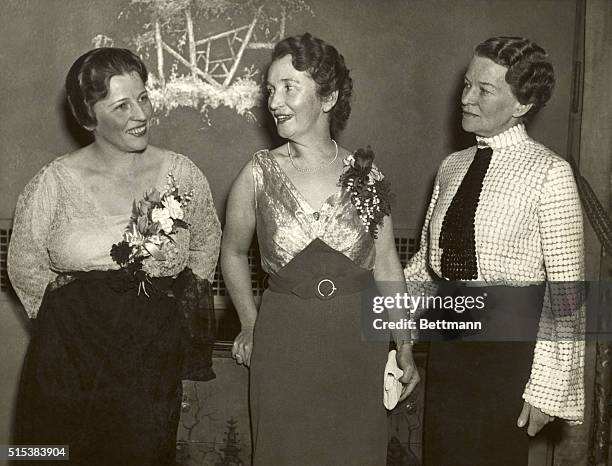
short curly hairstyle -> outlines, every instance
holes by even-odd
[[[331,95],[334,91],[338,91],[338,99],[330,113],[330,131],[333,136],[345,128],[351,112],[351,100],[353,85],[349,70],[346,66],[344,58],[335,47],[308,33],[285,38],[275,46],[272,56],[272,61],[280,59],[287,55],[291,55],[294,68],[299,71],[307,71],[316,83],[319,96],[324,97]]]
[[[68,104],[74,117],[83,128],[90,129],[97,124],[93,108],[94,104],[108,96],[110,80],[114,76],[125,74],[137,73],[145,84],[148,77],[148,72],[142,60],[134,53],[128,49],[109,47],[103,47],[90,50],[78,58],[73,64],[68,72],[65,83],[65,87]]]
[[[475,48],[475,55],[489,59],[502,66],[507,68],[505,78],[517,100],[522,104],[534,104],[526,116],[532,116],[544,106],[551,97],[555,84],[554,69],[544,49],[527,38],[499,36],[487,39]]]

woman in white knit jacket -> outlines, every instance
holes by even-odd
[[[444,294],[486,299],[486,310],[470,316],[487,324],[478,342],[437,342],[430,344],[425,415],[424,466],[516,466],[527,465],[528,440],[556,417],[575,423],[582,422],[584,407],[582,322],[580,283],[583,278],[583,232],[581,208],[570,164],[528,136],[523,121],[544,105],[551,96],[555,81],[553,69],[543,48],[526,39],[496,36],[478,45],[467,70],[461,102],[463,130],[475,134],[478,145],[447,156],[439,168],[422,232],[420,251],[406,264],[405,275],[411,294],[431,294],[445,288]],[[454,338],[461,335],[428,333],[424,337]],[[533,331],[525,330],[525,322],[533,324]]]

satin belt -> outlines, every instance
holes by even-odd
[[[331,299],[337,296],[347,295],[369,289],[376,286],[373,276],[371,271],[362,269],[349,274],[343,275],[328,275],[322,274],[296,278],[282,277],[276,274],[270,274],[268,281],[268,287],[270,291],[279,293],[292,294],[305,299],[317,298],[323,300]]]

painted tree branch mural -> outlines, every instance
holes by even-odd
[[[209,110],[217,108],[222,105],[234,109],[238,114],[254,119],[251,109],[262,105],[261,85],[255,79],[259,71],[245,59],[246,51],[269,51],[285,34],[286,23],[296,14],[314,14],[305,0],[130,0],[128,5],[118,18],[135,19],[140,31],[130,39],[130,44],[148,63],[151,73],[148,85],[151,100],[158,115],[167,115],[173,110],[180,107],[190,107],[198,110],[207,116]],[[93,40],[94,46],[112,45],[113,39],[99,34]]]

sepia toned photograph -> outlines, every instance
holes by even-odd
[[[612,337],[612,2],[608,0],[1,0],[0,243],[0,465],[49,464],[91,466],[611,466]]]

